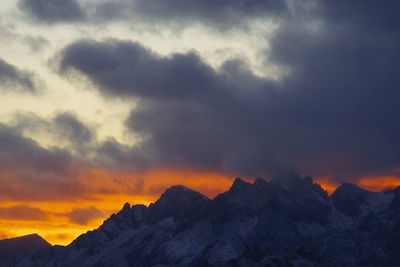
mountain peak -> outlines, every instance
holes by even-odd
[[[51,244],[47,242],[47,241],[37,234],[32,234],[24,236],[0,240],[0,259],[5,259],[11,261],[18,260],[28,256],[35,251],[39,249],[51,247]]]
[[[367,262],[376,265],[398,265],[397,255],[398,247],[397,228],[399,224],[400,188],[386,194],[373,193],[351,184],[343,184],[331,197],[320,194],[322,189],[309,177],[293,176],[272,182],[258,178],[252,184],[238,177],[234,182],[230,190],[210,200],[201,194],[181,185],[170,187],[163,193],[159,200],[149,206],[125,204],[122,211],[113,215],[98,229],[82,235],[67,247],[56,247],[36,253],[24,259],[27,264],[18,266],[51,266],[55,263],[64,266],[197,266],[268,266],[276,264],[284,266],[300,264],[306,266],[350,266]],[[384,259],[379,251],[388,251]],[[353,251],[361,252],[354,255]]]
[[[179,199],[183,201],[188,200],[192,198],[201,198],[209,200],[208,199],[208,198],[200,193],[182,185],[174,185],[176,186],[172,186],[165,191],[161,196],[159,200],[158,199],[156,203],[160,204],[166,202],[176,199]]]
[[[173,193],[180,193],[193,191],[191,192],[197,192],[185,186],[181,185],[175,185],[173,186],[172,186],[166,190],[164,194],[168,192]]]
[[[364,189],[363,189],[356,185],[356,184],[345,182],[346,183],[342,183],[335,191],[340,190],[358,190],[369,191]]]
[[[349,183],[342,183],[334,192],[332,195],[333,198],[335,198],[339,195],[344,195],[355,194],[361,197],[365,197],[371,194],[372,194],[372,192],[367,190],[360,187],[355,184]]]
[[[248,182],[247,182],[239,177],[237,177],[233,183],[230,189],[230,191],[240,190],[246,188],[250,188],[252,184]]]
[[[154,223],[160,221],[165,218],[169,217],[173,217],[175,220],[179,221],[185,218],[186,215],[210,200],[207,197],[198,192],[188,188],[182,185],[177,185],[171,187],[167,189],[155,203],[150,204],[149,209],[150,213],[149,217],[150,222]]]
[[[126,202],[123,207],[122,210],[122,211],[126,211],[130,210],[131,207],[129,202]]]
[[[49,244],[51,246],[48,242],[39,235],[35,233],[31,234],[30,234],[23,236],[17,237],[1,240],[0,241],[1,242],[36,242],[40,242]]]
[[[337,188],[334,192],[331,197],[334,205],[336,209],[340,211],[349,216],[353,216],[357,214],[360,210],[361,205],[364,203],[368,196],[372,195],[372,192],[361,188],[354,184],[350,183],[344,183]]]

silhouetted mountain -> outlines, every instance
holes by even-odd
[[[365,202],[373,193],[369,191],[363,189],[353,184],[348,183],[344,183],[339,187],[335,191],[331,197],[335,208],[340,211],[349,216],[354,216],[359,213],[362,206]]]
[[[30,256],[31,254],[39,249],[48,248],[52,246],[49,243],[37,234],[31,234],[33,235],[28,235],[20,237],[0,240],[0,266],[13,266],[17,262],[26,257]]]
[[[275,179],[269,182],[259,178],[252,184],[237,177],[230,190],[211,200],[199,193],[182,186],[172,186],[153,204],[149,206],[125,204],[122,210],[105,221],[101,227],[82,235],[66,247],[56,246],[36,253],[20,262],[18,266],[209,266],[338,266],[373,265],[400,265],[400,188],[383,193],[376,193],[365,190],[351,184],[343,184],[329,197],[325,191],[309,177],[301,178],[293,173],[284,178]]]

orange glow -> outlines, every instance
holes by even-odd
[[[58,193],[53,191],[48,199],[44,198],[30,199],[25,198],[0,201],[0,239],[35,233],[39,234],[51,243],[65,245],[69,243],[82,233],[99,227],[105,219],[113,213],[118,212],[126,202],[133,204],[141,204],[148,205],[158,199],[163,192],[170,186],[180,184],[202,193],[211,198],[229,189],[235,176],[221,173],[189,170],[155,169],[140,173],[135,173],[89,168],[81,168],[73,181],[75,189],[70,197],[64,193],[59,199],[53,197]],[[380,191],[400,185],[400,177],[366,177],[357,180],[357,184],[366,189],[374,191]],[[330,195],[340,184],[326,178],[319,178],[314,181],[320,184]],[[13,209],[20,211],[18,216],[13,215]],[[65,188],[61,187],[54,187],[61,192]]]
[[[82,168],[76,178],[79,183],[80,194],[71,196],[71,199],[65,199],[65,195],[60,199],[38,200],[25,200],[27,199],[0,202],[0,208],[7,211],[16,207],[24,206],[28,213],[26,219],[14,219],[5,216],[0,213],[0,237],[6,238],[35,233],[39,234],[52,244],[67,245],[78,236],[86,231],[94,229],[100,226],[104,219],[108,218],[111,214],[119,211],[124,203],[148,205],[157,200],[162,193],[170,186],[179,184],[189,187],[206,195],[211,198],[229,189],[235,177],[217,173],[191,170],[152,170],[140,173],[114,172],[104,169]],[[73,214],[81,210],[94,211],[95,218],[87,218],[87,223],[81,224],[74,219]],[[33,221],[28,215],[32,217],[31,210],[38,210],[46,215],[42,218],[35,215]]]
[[[327,191],[330,196],[333,192],[334,192],[336,188],[340,186],[340,183],[339,183],[329,180],[329,178],[317,178],[313,180],[315,181],[313,182],[320,184],[323,189]]]
[[[358,179],[352,182],[363,188],[375,192],[381,192],[388,189],[392,189],[400,186],[400,177],[392,176],[375,176],[371,177],[363,177]],[[340,183],[332,181],[328,178],[318,178],[314,181],[322,186],[322,188],[327,191],[329,195],[333,193],[336,188],[340,186]]]
[[[359,186],[364,188],[368,190],[377,192],[395,188],[399,186],[400,186],[400,177],[391,176],[387,177],[386,176],[382,177],[376,176],[378,177],[365,177],[358,180],[357,183]]]
[[[148,204],[159,196],[167,188],[173,185],[183,185],[201,192],[209,197],[213,197],[222,192],[228,189],[231,185],[234,177],[213,172],[209,172],[188,170],[175,170],[167,169],[157,170],[153,169],[142,173],[134,173],[114,172],[104,169],[91,169],[87,168],[82,170],[79,176],[84,187],[88,188],[95,196],[98,194],[102,195],[106,194],[111,195],[116,194],[131,195],[135,196],[142,195],[142,203]]]

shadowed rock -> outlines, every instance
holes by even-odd
[[[52,247],[49,243],[37,234],[32,234],[24,236],[8,239],[0,240],[0,266],[5,266],[12,265],[13,263],[18,261],[25,257],[29,256],[34,252],[40,249]]]

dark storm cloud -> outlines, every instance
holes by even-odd
[[[140,144],[133,147],[127,146],[118,142],[115,138],[109,137],[108,139],[100,143],[95,149],[95,156],[94,161],[100,166],[106,167],[120,171],[122,171],[121,167],[127,167],[130,171],[134,170],[139,171],[145,170],[146,168],[150,167],[151,163],[157,162],[158,160],[152,148],[148,147],[143,148]]]
[[[209,168],[218,168],[233,171],[259,171],[265,168],[276,168],[276,162],[271,156],[270,141],[264,140],[265,130],[259,112],[264,110],[270,100],[266,97],[270,90],[264,91],[264,86],[272,90],[273,84],[256,78],[241,61],[227,62],[218,73],[205,63],[195,54],[175,54],[162,58],[136,43],[112,41],[105,42],[81,41],[69,46],[64,50],[60,67],[62,72],[74,69],[87,75],[105,95],[121,97],[141,97],[139,105],[131,114],[127,122],[128,127],[144,138],[140,151],[135,150],[130,153],[121,153],[122,149],[115,143],[104,144],[101,151],[120,159],[129,157],[137,164],[135,160],[145,153],[154,164],[181,166],[185,165]],[[253,149],[259,150],[259,158],[252,157]],[[252,85],[248,88],[242,88],[243,85]]]
[[[321,6],[321,15],[330,22],[347,24],[347,26],[366,27],[364,33],[377,30],[386,32],[387,31],[397,31],[399,24],[399,18],[396,11],[400,7],[400,3],[394,0],[390,0],[382,2],[371,0],[357,0],[349,2],[342,0],[332,2],[324,2]]]
[[[105,94],[118,95],[122,97],[131,96],[162,98],[179,98],[192,97],[193,93],[198,92],[198,96],[203,96],[209,93],[215,95],[216,89],[222,81],[211,67],[202,62],[196,54],[174,54],[169,57],[163,58],[146,49],[137,43],[129,42],[108,41],[104,43],[85,40],[72,44],[64,49],[60,70],[63,71],[73,68],[88,75],[92,80]]]
[[[289,169],[313,175],[328,175],[332,177],[357,177],[362,175],[392,174],[394,169],[400,167],[400,126],[399,119],[400,78],[398,74],[400,53],[399,19],[387,4],[378,5],[371,1],[353,1],[348,5],[343,1],[329,3],[321,2],[311,8],[305,8],[306,16],[295,12],[280,26],[270,44],[270,49],[265,54],[269,64],[276,64],[284,67],[290,72],[278,82],[256,77],[243,61],[228,61],[218,70],[214,70],[193,53],[185,54],[173,54],[167,57],[161,57],[136,43],[117,41],[98,42],[90,41],[80,41],[66,47],[63,52],[60,68],[61,72],[73,69],[85,74],[104,95],[122,98],[133,97],[140,99],[138,106],[131,113],[125,124],[131,131],[142,136],[141,149],[147,152],[157,166],[186,166],[233,172],[245,175],[273,174],[281,170]],[[394,8],[397,2],[390,2]],[[123,155],[115,150],[115,155]]]
[[[165,26],[165,23],[183,26],[191,25],[198,22],[222,29],[227,29],[246,24],[250,20],[267,16],[269,18],[276,18],[287,13],[287,7],[284,0],[224,0],[220,1],[204,0],[170,0],[166,1],[158,0],[124,0],[108,1],[90,2],[79,4],[79,1],[73,0],[19,0],[19,8],[36,19],[43,22],[72,22],[83,21],[96,23],[101,22],[108,23],[115,20],[134,22],[138,24],[143,24]]]
[[[400,164],[399,142],[397,137],[400,133],[400,125],[397,119],[400,109],[396,99],[400,98],[400,79],[398,75],[400,50],[400,36],[398,32],[400,20],[391,9],[399,6],[398,2],[392,1],[381,3],[370,1],[336,1],[332,3],[320,3],[320,8],[309,14],[322,21],[320,30],[316,30],[311,27],[290,21],[283,25],[272,42],[270,58],[277,63],[288,67],[291,71],[284,85],[285,101],[280,102],[281,111],[292,111],[286,124],[295,129],[294,133],[302,133],[310,135],[291,142],[292,146],[301,144],[305,147],[292,152],[293,161],[298,161],[298,167],[310,171],[318,168],[320,173],[325,169],[338,175],[391,174],[394,168],[398,168]]]
[[[40,21],[47,22],[51,22],[74,21],[81,20],[85,18],[85,14],[79,5],[75,0],[20,0],[19,5],[20,9],[26,12],[32,16],[36,19]]]
[[[0,60],[0,92],[29,92],[34,93],[38,91],[36,78],[33,74],[27,71],[23,71],[8,63],[1,59]]]
[[[225,29],[234,27],[244,23],[248,20],[267,16],[272,17],[285,14],[288,11],[284,0],[249,0],[245,1],[241,0],[224,0],[220,1],[206,0],[171,0],[167,1],[159,0],[121,0],[119,1],[107,2],[95,6],[97,17],[108,20],[113,19],[129,18],[133,19],[138,18],[140,22],[161,23],[167,22],[170,23],[178,23],[184,26],[195,22],[199,22]]]

